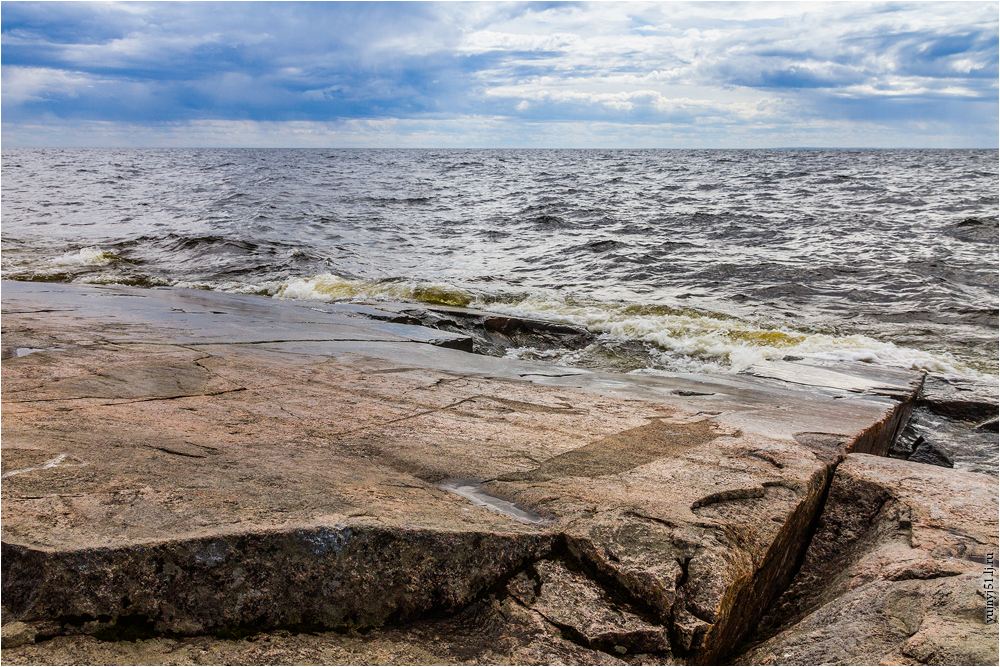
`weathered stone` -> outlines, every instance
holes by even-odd
[[[740,664],[906,664],[914,661],[932,664],[997,664],[997,623],[986,624],[983,579],[990,558],[995,579],[998,545],[996,478],[853,453],[838,467],[816,534],[798,576],[757,633],[757,645],[739,658]]]
[[[755,376],[627,376],[474,355],[441,346],[443,332],[364,318],[363,307],[285,303],[213,292],[4,284],[4,343],[44,351],[3,361],[3,600],[12,615],[51,634],[82,633],[127,637],[162,633],[251,632],[273,627],[370,629],[440,614],[484,613],[521,662],[617,660],[622,652],[661,649],[668,634],[678,641],[655,659],[718,663],[735,648],[795,572],[834,465],[850,452],[888,450],[920,385],[920,375],[886,368],[784,364]],[[556,606],[544,583],[531,604],[504,590],[555,559],[568,563],[567,575],[549,579],[590,605],[590,617]],[[610,653],[566,652],[565,637],[534,605],[540,605],[584,643]]]
[[[31,626],[17,621],[4,624],[0,630],[0,637],[3,649],[13,648],[34,642],[38,632]]]
[[[431,609],[454,612],[473,601],[479,591],[547,552],[551,540],[544,536],[503,536],[477,531],[412,530],[385,528],[349,520],[332,527],[223,535],[148,544],[66,551],[34,549],[5,541],[3,545],[4,600],[15,617],[45,620],[73,615],[92,632],[125,618],[149,619],[149,631],[195,634],[240,627],[255,629],[280,626],[329,627],[376,627],[390,620],[407,620]]]
[[[543,560],[533,565],[538,578],[538,592],[524,590],[523,581],[515,584],[512,593],[519,601],[542,615],[547,621],[569,633],[582,645],[603,650],[609,653],[662,653],[670,650],[668,631],[663,625],[646,621],[628,604],[614,600],[607,592],[586,575],[570,570],[562,562]]]
[[[132,641],[101,641],[86,635],[59,636],[39,644],[3,650],[3,664],[86,664],[163,665],[218,664],[415,665],[441,664],[506,665],[622,665],[626,663],[614,656],[562,638],[559,631],[535,613],[514,603],[484,600],[471,605],[458,614],[444,618],[432,618],[400,626],[375,629],[363,633],[322,631],[298,632],[279,630],[255,633],[242,638],[206,636],[176,638],[154,637]],[[665,664],[649,660],[653,656],[628,656],[640,664]]]

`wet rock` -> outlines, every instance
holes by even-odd
[[[906,664],[913,660],[930,664],[997,664],[997,623],[985,624],[984,572],[992,558],[994,578],[998,549],[996,478],[852,453],[837,469],[818,527],[798,576],[757,631],[754,646],[738,658],[738,664]]]
[[[954,420],[935,413],[925,407],[917,407],[913,412],[907,425],[900,434],[890,455],[916,462],[993,475],[997,475],[1000,444],[997,433],[972,422]]]
[[[946,378],[935,376],[927,376],[918,399],[918,407],[923,407],[937,415],[960,421],[980,422],[998,418],[998,389],[997,384],[977,380],[961,378]]]
[[[492,356],[504,356],[510,348],[533,348],[541,350],[561,349],[570,350],[581,349],[594,341],[595,336],[584,328],[562,323],[510,316],[500,316],[464,308],[452,307],[424,307],[402,304],[378,304],[373,310],[383,311],[388,319],[468,336],[475,342],[471,351]]]
[[[917,411],[915,410],[887,452],[887,456],[903,460],[907,460],[920,444],[924,442],[924,436],[919,433],[914,423]]]
[[[991,432],[995,433],[1000,432],[1000,420],[993,418],[994,419],[987,420],[975,426],[976,430],[986,432]]]
[[[452,333],[469,341],[468,347],[461,347],[455,342],[451,347],[494,357],[514,356],[529,359],[541,359],[559,364],[566,363],[583,368],[595,368],[617,372],[629,372],[649,367],[663,352],[650,343],[634,340],[604,340],[583,327],[570,324],[522,317],[497,315],[462,307],[434,306],[419,306],[414,304],[381,302],[369,304],[337,304],[344,309],[355,309],[358,313],[373,319],[423,327]]]
[[[970,379],[928,376],[925,380],[912,415],[890,452],[890,456],[916,462],[996,475],[998,470],[997,414],[998,410],[997,387],[991,383]]]
[[[921,441],[908,458],[909,462],[920,463],[948,468],[953,468],[954,464],[950,456],[930,443],[921,439]]]
[[[769,359],[763,363],[755,364],[744,370],[742,374],[810,387],[829,394],[858,393],[907,399],[913,390],[912,373],[864,364],[786,357],[781,359]],[[919,390],[923,382],[922,377],[915,387]]]
[[[556,323],[530,319],[505,316],[488,316],[483,318],[482,325],[486,330],[502,334],[524,346],[527,344],[540,342],[551,347],[581,347],[593,340],[594,336],[585,329],[561,323]]]

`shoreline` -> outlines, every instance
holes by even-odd
[[[791,590],[799,613],[816,603],[793,583],[817,575],[807,550],[829,543],[831,497],[844,512],[857,498],[839,489],[861,484],[906,505],[910,532],[918,525],[937,547],[913,545],[865,573],[874,589],[903,581],[919,598],[942,575],[965,585],[998,538],[990,507],[945,509],[946,518],[923,521],[919,502],[896,489],[902,478],[920,477],[935,489],[957,483],[986,505],[996,504],[995,478],[883,458],[917,405],[921,374],[865,365],[771,361],[740,375],[627,376],[474,354],[471,336],[409,322],[389,306],[295,303],[201,291],[3,282],[4,358],[4,661],[58,661],[64,649],[99,659],[113,646],[83,636],[129,638],[129,631],[161,643],[232,633],[283,641],[275,632],[291,628],[288,641],[337,645],[329,629],[375,634],[368,647],[354,635],[338,635],[375,661],[395,635],[422,623],[451,628],[452,636],[416,645],[441,661],[498,661],[506,654],[521,662],[718,663],[742,652],[765,613],[779,637],[797,626],[773,606]],[[966,623],[970,654],[945,634],[943,659],[986,660],[996,649],[996,627]],[[454,625],[470,614],[489,618],[507,647],[490,657]],[[490,330],[505,335],[576,335],[507,320]],[[856,566],[888,539],[884,530],[847,546]],[[891,578],[900,562],[919,562],[936,577]],[[820,581],[826,606],[839,602],[828,576]],[[971,539],[948,542],[939,536],[959,525]],[[240,647],[215,648],[239,662]],[[913,632],[893,645],[900,657]],[[38,643],[10,639],[15,629]]]

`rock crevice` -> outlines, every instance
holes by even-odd
[[[984,561],[995,560],[998,550],[996,479],[973,473],[957,473],[937,467],[854,454],[838,467],[817,531],[795,580],[760,625],[749,647],[738,659],[739,664],[815,664],[822,661],[843,664],[905,664],[909,658],[925,664],[996,664],[998,657],[997,623],[987,623],[984,581]]]

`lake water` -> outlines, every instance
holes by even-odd
[[[731,372],[771,355],[852,359],[954,375],[996,378],[998,338],[998,152],[994,150],[484,150],[32,149],[2,150],[2,274],[8,279],[151,286],[174,285],[301,299],[422,301],[574,323],[599,334],[596,345],[584,350],[508,349],[507,355],[634,371]]]

